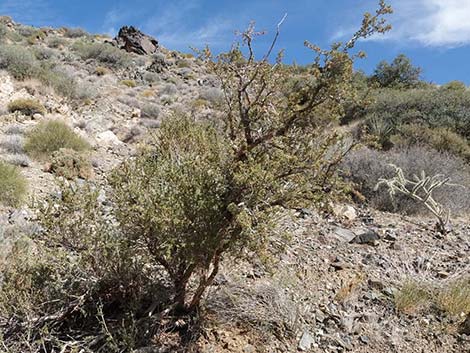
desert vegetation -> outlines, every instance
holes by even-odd
[[[40,29],[0,21],[0,65],[3,82],[0,91],[0,319],[0,350],[7,352],[188,352],[195,351],[292,352],[327,348],[342,351],[418,348],[443,336],[448,351],[466,346],[459,329],[470,312],[468,223],[470,200],[469,89],[458,81],[439,86],[423,81],[422,70],[404,55],[379,63],[371,76],[354,70],[354,64],[365,57],[356,47],[360,40],[391,30],[386,18],[393,10],[382,0],[374,13],[365,14],[362,24],[349,40],[324,49],[305,41],[314,59],[305,66],[284,64],[282,51],[276,52],[286,16],[279,22],[264,53],[256,50],[261,33],[251,22],[228,52],[214,54],[208,46],[188,55],[157,46],[151,55],[119,47],[119,40],[90,35],[80,28]],[[396,333],[406,329],[417,336],[404,339]],[[406,276],[400,269],[406,263]]]

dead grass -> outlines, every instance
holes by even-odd
[[[464,316],[470,312],[470,276],[467,275],[466,277],[457,278],[449,283],[444,287],[440,290],[436,300],[438,307],[445,312],[453,316]]]
[[[431,294],[428,287],[424,283],[417,282],[411,279],[408,279],[399,290],[395,293],[394,300],[395,305],[398,311],[411,315],[411,314],[415,314],[425,309],[430,304]]]

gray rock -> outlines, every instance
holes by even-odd
[[[306,331],[304,331],[302,335],[298,345],[298,349],[301,351],[307,351],[311,349],[313,344],[315,343],[314,338],[310,332]]]
[[[343,242],[351,242],[356,236],[356,234],[350,230],[343,228],[339,227],[335,227],[332,234],[335,238]]]
[[[380,240],[380,237],[378,233],[372,230],[369,229],[357,235],[350,241],[351,243],[362,244],[375,245],[378,240]]]

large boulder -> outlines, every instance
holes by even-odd
[[[134,27],[132,26],[123,26],[119,31],[118,35],[114,39],[113,44],[120,48],[130,52],[142,55],[149,54],[154,54],[158,49],[158,41],[154,38],[143,33]]]

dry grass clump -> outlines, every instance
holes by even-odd
[[[119,81],[121,82],[119,83],[127,87],[132,88],[136,87],[137,85],[137,83],[133,80],[128,79],[126,80]]]
[[[217,319],[224,323],[238,325],[256,330],[263,334],[273,335],[279,337],[294,337],[301,327],[302,321],[299,308],[292,300],[284,289],[273,281],[256,283],[250,285],[246,283],[232,283],[223,286],[210,296],[207,303],[207,309],[216,315]]]
[[[417,314],[431,308],[437,308],[443,313],[452,317],[463,318],[470,312],[470,277],[466,274],[463,276],[458,276],[445,280],[435,280],[426,282],[410,278],[405,280],[400,289],[395,293],[394,302],[397,310],[406,314]]]
[[[7,164],[7,163],[0,161],[0,203],[4,205],[9,206],[15,207],[20,205],[23,201],[26,195],[27,189],[27,183],[26,179],[22,176],[20,172],[15,166]]]
[[[25,147],[25,151],[34,158],[42,158],[48,156],[62,148],[66,148],[78,151],[82,151],[90,149],[90,146],[88,142],[78,135],[67,125],[63,122],[58,120],[50,120],[39,123],[27,136]]]
[[[99,76],[103,76],[109,73],[110,71],[110,70],[104,67],[100,66],[96,67],[94,72],[95,74],[95,75]]]
[[[44,106],[38,100],[32,99],[16,99],[18,100],[11,101],[8,105],[8,110],[11,112],[16,112],[18,111],[25,115],[31,116],[37,113],[42,114],[46,113]]]
[[[397,310],[406,314],[415,314],[426,308],[430,305],[431,294],[430,290],[427,285],[422,283],[411,280],[407,280],[399,290],[395,293],[394,298],[394,302]]]
[[[463,316],[470,313],[470,276],[466,274],[466,276],[455,279],[451,281],[439,291],[439,293],[436,298],[437,305],[440,309],[449,314],[455,316]]]

